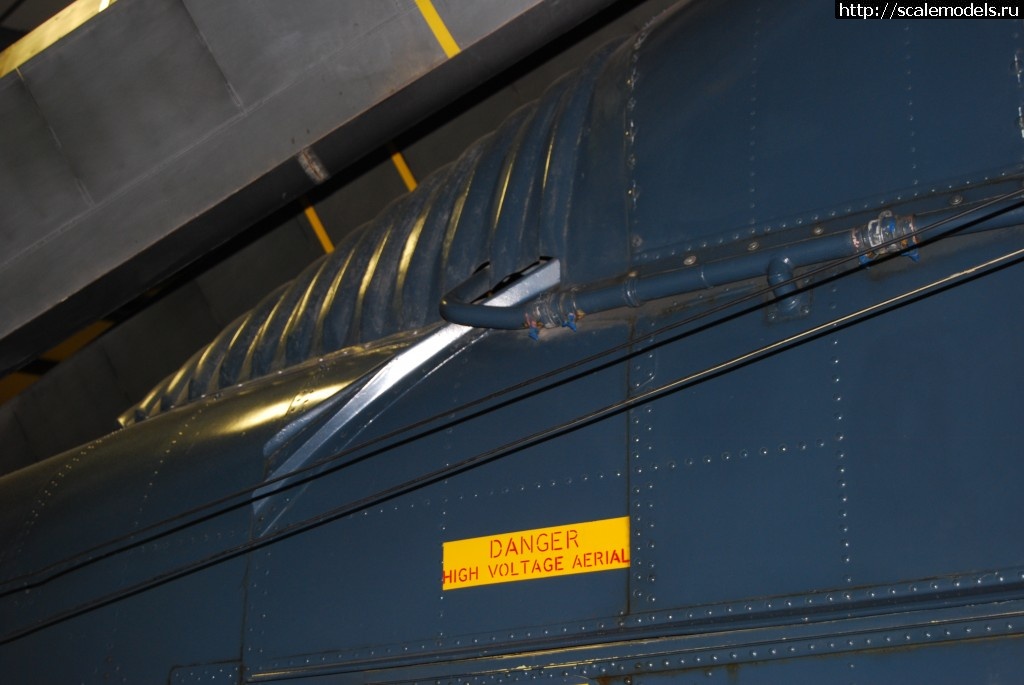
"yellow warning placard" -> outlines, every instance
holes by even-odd
[[[483,585],[627,568],[630,564],[629,549],[629,516],[490,535],[443,543],[443,563],[442,590],[451,590]]]

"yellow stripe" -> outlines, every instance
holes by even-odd
[[[16,69],[29,59],[47,48],[77,28],[108,7],[115,0],[76,0],[13,44],[0,52],[0,77]]]
[[[434,7],[430,0],[416,0],[416,5],[448,58],[455,57],[461,50]]]
[[[99,320],[78,331],[56,346],[39,355],[42,359],[49,361],[64,361],[113,326],[113,322],[106,320]]]
[[[330,253],[334,251],[334,246],[321,221],[315,209],[307,199],[303,198],[304,210],[304,214],[311,227],[325,252]]]
[[[39,376],[23,372],[14,372],[9,375],[0,377],[0,405],[12,399],[21,393],[38,380]]]
[[[416,190],[417,182],[402,154],[392,146],[388,146],[391,151],[390,158],[402,179],[408,191]]]

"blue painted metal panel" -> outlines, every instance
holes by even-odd
[[[830,5],[736,2],[726,11],[707,3],[676,14],[676,20],[700,38],[676,48],[672,30],[654,31],[635,64],[635,109],[630,118],[636,164],[630,182],[639,189],[631,224],[646,251],[684,240],[691,245],[759,234],[765,230],[882,207],[896,201],[1020,171],[1024,146],[1018,120],[1024,92],[1012,66],[1022,38],[1013,21],[850,22],[833,20]],[[666,141],[672,141],[672,154],[664,154]]]
[[[239,580],[246,572],[245,559],[235,559],[180,580],[162,585],[146,592],[65,620],[50,629],[31,634],[0,650],[0,666],[9,682],[166,682],[173,667],[184,655],[198,663],[218,662],[239,654],[242,625],[240,608],[243,600],[243,588]],[[65,604],[73,603],[77,593],[73,591],[62,598]],[[224,679],[213,682],[232,682]]]
[[[843,416],[847,470],[843,477],[850,490],[849,512],[851,573],[858,584],[890,582],[900,578],[993,570],[1024,565],[1024,546],[1015,542],[1021,480],[1024,474],[1018,455],[1017,399],[1024,376],[1019,365],[1012,362],[1024,339],[1024,328],[999,304],[1023,285],[1024,272],[1018,266],[935,295],[879,320],[842,332],[836,356],[842,401],[834,403]],[[850,377],[841,367],[874,368],[870,377]],[[893,421],[879,421],[876,413],[864,409],[873,403]],[[998,335],[973,337],[979,331],[998,331]],[[960,256],[982,251],[977,248],[961,250]],[[876,378],[887,378],[881,388]]]
[[[720,666],[715,664],[661,674],[636,677],[632,681],[638,685],[657,685],[669,682],[675,685],[706,683],[715,684],[800,682],[866,684],[875,685],[920,682],[952,685],[965,682],[1003,683],[1018,681],[1023,675],[1019,656],[1022,648],[1019,637],[1014,639],[985,640],[915,648],[892,648],[859,653],[773,661],[758,661],[740,666]]]
[[[1024,615],[1024,555],[1015,516],[1024,475],[1017,453],[1022,324],[1013,320],[1012,296],[1024,286],[1020,132],[1001,118],[1021,91],[1015,74],[991,66],[1017,54],[1004,24],[977,24],[957,35],[979,58],[956,66],[938,53],[956,23],[880,26],[878,49],[857,54],[859,66],[828,82],[869,28],[844,26],[806,6],[740,4],[686,6],[631,41],[610,47],[454,165],[227,332],[158,389],[124,432],[0,481],[0,495],[14,503],[3,524],[0,668],[29,674],[45,645],[66,644],[45,676],[183,681],[219,676],[246,681],[494,683],[539,679],[623,681],[945,681],[1016,679]],[[446,590],[442,582],[444,542],[628,516],[630,568]],[[875,86],[911,85],[917,103],[938,97],[943,69],[992,109],[929,111],[910,121],[903,101],[876,127],[863,103]],[[165,642],[167,626],[201,613],[205,630]],[[963,126],[976,133],[977,145],[939,144]],[[823,80],[816,100],[794,70]],[[804,34],[819,59],[798,60]],[[898,158],[874,173],[885,150]],[[427,307],[449,290],[439,314]]]
[[[832,390],[828,374],[829,342],[820,340],[710,380],[633,410],[631,452],[632,478],[641,482],[633,524],[639,537],[633,572],[634,610],[640,612],[723,602],[742,598],[806,592],[838,586],[842,582],[836,494],[837,468],[831,408],[827,400]],[[687,339],[638,357],[638,375],[652,387],[679,376],[677,358],[703,369],[733,347],[741,353],[756,347],[756,339],[740,333],[761,327],[762,312],[756,312],[731,325],[721,326],[698,340]]]
[[[276,506],[286,507],[267,535],[347,504],[364,502],[359,511],[257,555],[250,597],[247,666],[255,671],[271,671],[303,665],[287,655],[312,653],[330,663],[389,654],[402,655],[506,640],[508,626],[518,627],[523,637],[549,633],[568,621],[597,625],[599,619],[612,623],[627,610],[625,571],[530,582],[529,601],[501,586],[441,593],[441,541],[626,515],[628,481],[622,452],[624,416],[613,417],[574,432],[567,442],[547,441],[467,470],[458,462],[572,418],[581,409],[621,401],[625,388],[625,370],[618,364],[568,384],[558,384],[542,392],[543,402],[521,401],[487,411],[345,467],[271,501],[266,516],[271,517]],[[395,388],[401,412],[385,409],[397,399],[387,394],[358,419],[370,425],[357,433],[358,444],[449,408],[453,411],[506,387],[510,376],[488,374],[494,359],[531,354],[531,363],[516,370],[524,380],[543,368],[557,369],[576,359],[581,346],[598,350],[627,341],[628,329],[621,326],[596,327],[578,337],[567,331],[542,349],[525,348],[523,339],[489,336],[470,344],[410,388]],[[370,503],[365,500],[417,479],[429,479],[407,494]],[[293,562],[299,555],[310,559],[297,570]],[[581,590],[593,599],[580,603]],[[341,452],[344,442],[326,448]],[[340,439],[352,432],[348,429],[337,432]],[[277,579],[265,590],[267,576]]]

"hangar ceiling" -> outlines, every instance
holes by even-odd
[[[313,1],[283,4],[274,0],[152,0],[145,2],[116,2],[28,60],[0,60],[0,146],[8,163],[0,165],[0,252],[0,292],[17,286],[21,296],[0,301],[0,371],[14,368],[80,326],[114,308],[284,204],[303,194],[475,85],[591,15],[610,0],[506,0],[499,3],[415,2],[404,0]],[[80,0],[71,7],[98,7],[98,0]],[[47,279],[32,278],[47,269]]]
[[[69,3],[65,0],[0,0],[0,50],[4,49],[18,40],[66,7]]]
[[[0,474],[115,430],[115,417],[248,307],[432,171],[437,169],[609,39],[633,32],[671,3],[653,0],[609,4],[609,0],[571,3],[541,0],[496,3],[416,2],[412,0],[307,3],[303,6],[328,15],[281,13],[276,2],[195,3],[188,0],[122,0],[0,80],[0,118],[24,125],[16,134],[8,123],[0,128],[0,256],[0,371],[46,371],[42,379],[0,407]],[[0,0],[0,27],[5,37],[29,29],[31,9],[54,11],[52,2]],[[93,343],[64,345],[60,342],[76,333]],[[423,5],[437,10],[436,20],[423,13]],[[97,132],[97,122],[110,122],[111,129]]]

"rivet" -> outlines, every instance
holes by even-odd
[[[683,261],[685,266],[691,266],[695,264],[697,260],[696,256],[691,254],[686,256]]]

